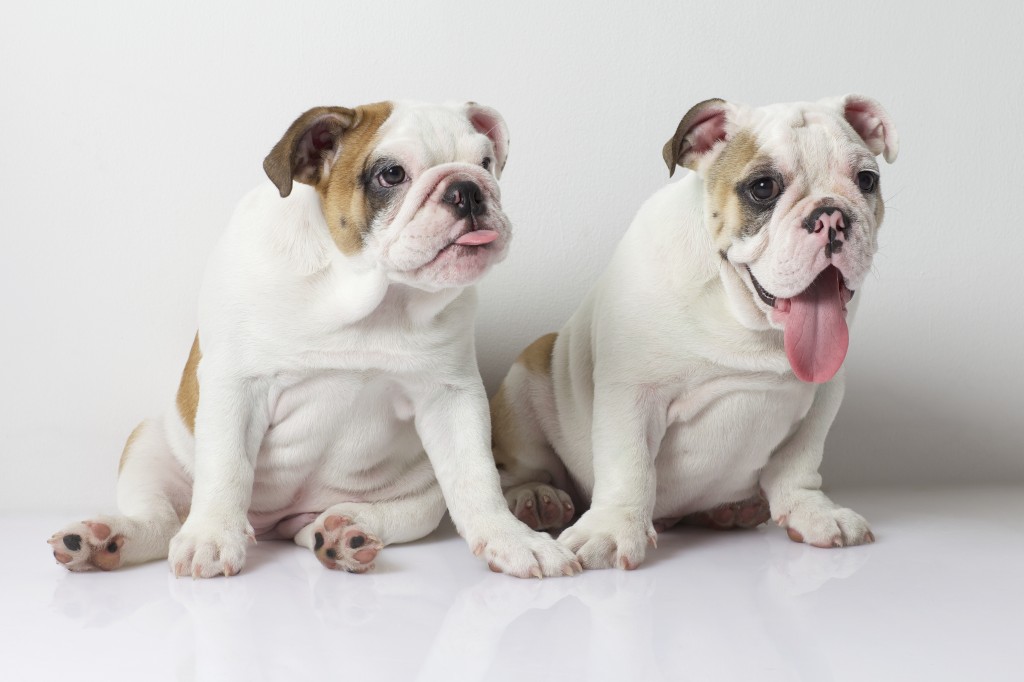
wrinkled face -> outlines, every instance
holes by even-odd
[[[452,106],[382,103],[353,109],[321,108],[304,113],[267,159],[265,167],[272,180],[290,188],[292,179],[314,185],[320,195],[323,212],[335,243],[342,252],[369,265],[382,268],[392,280],[430,291],[472,284],[504,256],[511,235],[510,223],[501,208],[497,180],[507,156],[508,138],[504,122],[495,110],[473,104]]]
[[[747,109],[728,105],[720,121],[709,119],[703,124],[720,125],[718,130],[705,128],[707,152],[693,164],[705,180],[705,219],[722,260],[721,275],[735,317],[747,327],[784,329],[787,355],[797,376],[807,381],[827,381],[839,370],[848,346],[846,306],[870,269],[884,210],[875,155],[885,147],[887,157],[895,157],[895,131],[887,143],[881,114],[865,117],[858,108],[851,112],[831,101]],[[883,135],[881,142],[870,135]]]

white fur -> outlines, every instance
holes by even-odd
[[[495,178],[478,164],[492,143],[469,124],[464,106],[398,105],[380,131],[375,151],[401,159],[411,177],[400,202],[376,221],[362,251],[345,256],[332,241],[316,189],[298,184],[286,199],[268,182],[244,197],[209,262],[199,305],[200,395],[194,438],[175,407],[160,421],[147,421],[118,481],[123,517],[105,517],[114,534],[126,536],[123,564],[168,555],[167,541],[187,514],[168,551],[174,573],[202,577],[238,572],[245,561],[245,545],[257,535],[286,537],[311,548],[328,515],[340,516],[382,544],[414,540],[434,530],[447,507],[456,526],[474,550],[495,568],[521,577],[571,574],[579,570],[573,556],[548,536],[531,531],[508,512],[491,459],[489,414],[474,349],[475,280],[504,253],[510,226],[500,208]],[[444,182],[453,178],[477,180],[490,206],[481,226],[501,233],[483,266],[423,267],[462,230],[439,198]]]
[[[820,386],[799,381],[791,370],[778,328],[742,273],[748,263],[765,267],[763,280],[785,295],[795,295],[813,279],[821,249],[798,224],[803,208],[781,205],[759,235],[735,242],[724,259],[719,254],[706,221],[704,181],[698,171],[660,190],[642,206],[603,275],[558,335],[553,347],[551,377],[513,367],[499,396],[509,404],[513,434],[501,441],[518,444],[511,456],[519,470],[502,474],[511,507],[529,480],[565,484],[553,463],[556,455],[589,510],[558,539],[577,554],[585,568],[636,567],[656,538],[652,520],[677,518],[755,496],[762,488],[775,518],[815,545],[858,544],[872,538],[863,517],[835,505],[820,491],[819,466],[828,429],[837,413],[843,391],[843,374]],[[813,151],[820,164],[793,170],[807,184],[803,207],[827,185],[865,230],[842,256],[850,261],[851,282],[859,285],[874,253],[877,225],[863,198],[846,190],[856,162],[877,169],[869,152],[835,110],[819,105],[784,105],[743,111],[732,106],[731,129],[755,130],[761,147],[781,164],[801,160],[796,147],[833,139],[835,148]],[[810,134],[794,133],[789,123],[806,112],[817,126]],[[802,264],[785,283],[783,263],[792,254]],[[827,162],[836,153],[844,163]]]

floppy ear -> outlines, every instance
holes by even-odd
[[[704,101],[692,107],[684,116],[678,126],[675,134],[664,146],[662,155],[672,177],[677,165],[696,170],[700,159],[718,143],[727,138],[726,125],[728,106],[724,100],[716,98]]]
[[[307,111],[294,121],[281,139],[266,157],[263,164],[266,174],[279,190],[281,197],[287,197],[291,192],[293,180],[315,186],[328,174],[343,133],[355,123],[356,115],[353,110],[341,107],[317,107]]]
[[[896,129],[884,108],[875,99],[855,94],[850,94],[825,101],[836,107],[874,155],[882,154],[888,163],[894,162],[898,155],[899,143]]]
[[[467,102],[466,114],[475,129],[489,138],[492,142],[495,154],[494,165],[495,176],[499,178],[507,160],[509,145],[509,133],[508,128],[501,114],[495,109],[472,102]]]

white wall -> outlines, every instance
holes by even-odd
[[[0,204],[3,389],[0,393],[0,509],[110,509],[118,455],[126,435],[142,416],[159,412],[171,401],[194,331],[194,304],[206,256],[242,192],[263,181],[262,158],[298,112],[317,104],[351,105],[384,99],[477,100],[502,110],[512,128],[512,154],[503,180],[505,203],[517,230],[510,257],[482,284],[478,352],[488,386],[493,389],[520,348],[539,334],[559,327],[593,281],[640,203],[668,180],[659,151],[689,106],[712,95],[758,104],[862,91],[886,104],[902,135],[901,157],[882,177],[888,208],[879,255],[852,333],[848,397],[831,436],[825,469],[829,484],[1024,481],[1024,439],[1020,422],[1024,226],[1018,218],[1023,188],[1024,54],[1018,43],[1024,12],[1020,3],[854,2],[431,2],[209,3],[185,9],[178,3],[23,3],[6,7],[0,34]]]

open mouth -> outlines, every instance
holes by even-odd
[[[773,320],[784,326],[784,344],[787,357],[796,376],[805,382],[822,383],[831,379],[839,371],[848,350],[849,334],[846,318],[846,305],[855,293],[847,287],[842,272],[832,264],[819,273],[803,291],[789,298],[780,298],[766,290],[747,267],[753,289],[764,303],[774,309]]]
[[[782,312],[788,312],[790,308],[791,299],[787,298],[779,298],[765,289],[756,278],[748,265],[746,268],[755,292],[765,304]],[[843,296],[843,304],[847,303],[853,298],[855,291],[848,288],[845,283],[845,279],[839,274]],[[829,266],[826,270],[834,270],[839,271],[833,266]],[[814,286],[813,282],[810,286]]]
[[[754,276],[748,265],[746,268],[755,291],[764,303],[772,308],[776,308],[777,297],[766,290]]]

